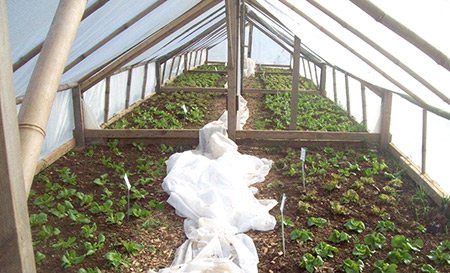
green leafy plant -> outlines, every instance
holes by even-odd
[[[282,224],[283,222],[284,226],[289,227],[294,227],[294,222],[290,218],[285,216],[283,220],[282,220],[281,216],[277,217],[277,219],[280,224]]]
[[[315,256],[309,253],[307,253],[303,255],[301,259],[300,266],[301,268],[305,268],[309,273],[314,272],[317,270],[318,270],[323,267],[324,263],[322,258],[319,256]]]
[[[76,237],[72,237],[74,236],[70,237],[66,240],[60,239],[56,242],[58,243],[53,244],[52,247],[58,249],[67,249],[74,248],[76,245]]]
[[[348,211],[346,207],[338,202],[334,201],[330,201],[330,210],[331,210],[333,214],[340,215],[344,215],[348,214]]]
[[[80,268],[78,272],[79,273],[102,273],[100,269],[98,267],[92,268],[93,267],[89,268]]]
[[[358,273],[363,272],[364,267],[364,263],[360,260],[355,261],[349,258],[348,258],[343,261],[342,267],[345,272],[346,273]]]
[[[48,217],[46,213],[40,212],[42,213],[36,214],[31,214],[30,217],[30,224],[31,226],[40,225],[46,224],[48,221]]]
[[[58,203],[56,206],[56,208],[53,208],[49,209],[49,212],[55,216],[59,218],[62,218],[67,216],[68,215],[68,211],[73,210],[74,208],[73,204],[68,200],[66,200],[62,203]]]
[[[383,221],[378,221],[376,228],[379,232],[385,233],[389,231],[395,231],[395,224],[391,221],[385,220],[381,220]]]
[[[102,187],[106,185],[109,182],[108,175],[109,174],[105,173],[103,174],[98,178],[94,179],[93,183],[97,185]]]
[[[148,202],[148,206],[152,209],[160,210],[164,209],[164,203],[156,200],[154,199],[150,199]]]
[[[336,247],[332,246],[325,242],[320,242],[317,246],[313,248],[314,252],[319,256],[323,258],[330,258],[335,257],[333,256],[339,252],[339,251]]]
[[[431,250],[429,255],[426,255],[429,259],[438,263],[446,264],[450,265],[450,242],[449,240],[445,240],[440,243],[435,249]]]
[[[397,266],[394,262],[394,264],[390,264],[382,260],[377,260],[374,264],[374,273],[397,273]]]
[[[336,180],[331,180],[327,182],[323,185],[323,188],[329,192],[331,192],[335,190],[335,189],[339,189],[340,187],[339,182]]]
[[[108,214],[106,219],[107,223],[111,224],[122,225],[125,217],[125,213],[121,212],[118,212],[114,213],[110,213]]]
[[[130,209],[130,215],[131,215],[137,218],[144,218],[149,216],[150,215],[150,211],[139,206],[140,205],[134,204]]]
[[[328,222],[328,220],[320,217],[309,217],[307,221],[307,225],[310,227],[314,226],[321,227],[325,226]]]
[[[290,236],[291,240],[296,241],[306,242],[307,241],[312,241],[314,236],[312,232],[308,230],[303,229],[299,230],[300,229],[294,229],[290,234]]]
[[[75,189],[63,188],[58,192],[57,199],[60,199],[71,200],[72,197],[75,196],[75,195],[77,191]]]
[[[383,219],[389,219],[390,217],[389,213],[383,208],[381,208],[375,205],[372,205],[371,208],[371,213],[380,217]]]
[[[390,195],[384,193],[380,193],[378,196],[381,202],[382,202],[389,205],[394,205],[396,202],[396,198]]]
[[[69,218],[76,224],[87,224],[91,222],[90,217],[85,214],[79,212],[75,210],[69,210],[68,213]]]
[[[83,245],[85,252],[85,256],[90,256],[94,254],[99,250],[103,248],[105,244],[106,238],[103,233],[100,233],[97,238],[97,241],[93,243],[86,241],[83,244]]]
[[[56,236],[60,234],[60,230],[57,228],[50,225],[43,225],[38,233],[38,237],[42,240],[46,240],[54,236]]]
[[[72,173],[71,169],[67,167],[63,167],[62,169],[56,170],[58,174],[60,179],[66,184],[71,185],[77,185],[76,176],[74,173]]]
[[[82,192],[77,192],[76,195],[77,197],[80,201],[80,205],[83,206],[90,206],[92,203],[94,199],[94,196],[91,194],[86,194]]]
[[[35,262],[38,264],[42,264],[45,259],[46,259],[46,255],[38,251],[37,251],[35,255]]]
[[[304,214],[310,213],[310,209],[313,207],[307,202],[301,200],[299,201],[298,202],[297,206],[298,210],[302,213],[306,213]]]
[[[79,256],[76,252],[75,250],[69,250],[65,252],[61,259],[62,261],[62,265],[64,268],[68,268],[73,266],[76,265],[80,264],[84,261],[85,257],[84,255]]]
[[[373,250],[382,249],[385,244],[386,240],[386,238],[383,234],[376,232],[369,234],[364,237],[364,242]]]
[[[365,225],[362,221],[358,220],[351,218],[353,219],[349,219],[344,225],[348,230],[358,232],[356,233],[360,233],[365,229]]]
[[[121,240],[121,245],[123,246],[127,253],[128,253],[134,256],[135,254],[136,256],[139,252],[143,250],[144,246],[141,244],[131,241],[129,241]]]
[[[81,228],[81,233],[82,237],[87,239],[92,238],[93,238],[96,231],[97,231],[97,227],[96,223],[91,224],[93,225],[83,225]]]
[[[432,266],[428,264],[423,264],[420,268],[421,272],[432,273],[441,273],[437,270]]]
[[[424,246],[424,242],[423,241],[419,239],[415,240],[414,241],[408,238],[403,235],[395,235],[391,240],[391,246],[395,249],[402,249],[408,251],[412,250],[418,252]]]
[[[398,264],[399,263],[409,264],[412,262],[413,258],[409,251],[405,249],[393,249],[393,250],[389,252],[387,257],[390,262]]]
[[[342,194],[341,201],[341,202],[345,204],[348,203],[352,203],[350,202],[357,203],[359,201],[359,197],[358,193],[354,190],[352,189],[350,189],[348,190]]]
[[[33,203],[37,206],[42,209],[53,206],[53,203],[55,199],[53,196],[47,193],[43,193],[45,194],[39,196],[36,198],[35,199]]]
[[[365,259],[371,256],[371,255],[375,252],[371,250],[368,245],[362,244],[355,244],[352,253],[355,257],[356,256],[361,259]]]
[[[332,241],[330,242],[336,243],[349,242],[349,241],[351,237],[350,235],[343,231],[341,232],[335,229],[334,229],[330,235],[328,236],[327,240]]]
[[[137,200],[144,199],[148,194],[149,193],[145,190],[143,189],[140,190],[135,187],[132,187],[131,189],[131,193],[130,198],[133,200]]]
[[[111,266],[112,266],[117,269],[121,267],[125,267],[128,268],[130,264],[129,260],[120,253],[115,250],[111,250],[113,251],[110,251],[105,254],[105,258]]]

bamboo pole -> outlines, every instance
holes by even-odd
[[[7,9],[6,1],[0,1],[0,91],[0,185],[0,214],[1,218],[0,225],[0,273],[32,273],[36,272],[31,233],[29,221],[26,190],[24,186],[23,173],[21,163],[21,154],[16,106],[15,105],[15,95],[8,28]]]
[[[438,64],[450,71],[450,60],[444,53],[440,51],[418,35],[400,23],[370,2],[366,0],[350,0],[354,4],[373,18],[378,22],[382,24],[426,54]]]
[[[237,96],[240,87],[238,83],[238,72],[240,63],[238,59],[239,43],[239,22],[238,17],[240,0],[225,0],[227,24],[228,50],[227,56],[228,62],[227,61],[228,77],[227,104],[227,131],[230,139],[235,140],[236,136],[237,119],[236,115],[237,107]]]
[[[300,64],[299,65],[300,59],[300,51],[301,43],[300,39],[296,36],[295,35],[294,41],[293,68],[292,77],[293,75],[292,86],[292,93],[290,103],[291,112],[289,128],[291,130],[295,130],[297,127],[298,105],[299,89],[299,82],[300,78],[299,74]]]
[[[346,98],[346,102],[347,112],[350,117],[351,115],[351,111],[350,98],[349,87],[348,74],[345,74],[345,84]]]
[[[338,43],[349,51],[354,55],[371,67],[385,78],[402,90],[417,101],[422,104],[426,104],[422,99],[413,92],[407,88],[399,82],[386,73],[380,68],[368,59],[359,53],[347,44],[332,33],[323,27],[307,15],[286,0],[278,0],[287,6],[296,13],[302,17],[317,28],[322,32]]]
[[[427,148],[427,122],[427,113],[428,113],[426,109],[423,109],[422,131],[422,155],[421,173],[424,174],[426,173],[426,166],[427,156],[426,158],[427,152],[426,154]]]
[[[36,166],[45,135],[45,131],[48,121],[51,109],[62,74],[80,23],[87,1],[71,0],[60,2],[54,19],[29,83],[23,103],[19,113],[19,124],[21,140],[23,167],[26,192],[28,196],[30,190]]]
[[[110,77],[107,77],[105,81],[105,93],[104,110],[104,122],[105,124],[108,120],[109,113],[110,91]]]
[[[147,86],[148,70],[148,63],[146,63],[144,67],[144,73],[142,87],[141,95],[141,99],[144,99],[145,97]]]
[[[450,99],[444,94],[414,71],[408,66],[402,62],[378,44],[352,26],[347,23],[327,9],[314,0],[307,0],[309,3],[317,8],[341,25],[343,27],[347,29],[362,40],[364,41],[372,47],[390,60],[426,87],[432,92],[439,97],[444,101],[450,105]]]
[[[361,90],[362,108],[362,112],[363,118],[362,122],[367,128],[367,112],[366,97],[365,86],[363,82],[361,82]]]

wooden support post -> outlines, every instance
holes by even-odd
[[[337,105],[337,90],[336,73],[336,69],[333,65],[332,73],[333,77],[333,89],[334,101]]]
[[[15,102],[15,95],[8,29],[7,10],[6,1],[0,1],[0,58],[1,62],[0,69],[0,175],[0,215],[1,219],[0,224],[0,273],[32,273],[36,272],[31,233],[28,214],[27,197],[23,175],[21,159],[20,137],[18,127],[17,112]]]
[[[422,132],[422,156],[421,173],[424,174],[426,173],[426,162],[427,140],[427,115],[428,111],[425,109],[423,109],[423,113]]]
[[[197,65],[197,61],[198,51],[195,51],[194,61],[193,65],[194,69]]]
[[[165,82],[165,76],[166,70],[167,62],[168,61],[164,62],[161,76],[160,81],[162,86]]]
[[[181,63],[182,56],[178,56],[179,61],[178,62],[177,68],[175,74],[177,77],[179,74]]]
[[[252,56],[253,37],[253,24],[251,23],[249,23],[249,34],[248,39],[247,54],[248,58],[251,58]]]
[[[74,137],[76,141],[76,147],[81,148],[85,146],[85,140],[84,133],[85,129],[84,120],[84,112],[82,100],[82,93],[79,87],[76,87],[72,89],[73,108],[74,116],[74,122],[75,126],[74,133]]]
[[[391,140],[390,129],[391,116],[392,102],[392,93],[390,92],[385,92],[382,97],[381,116],[380,138],[380,149],[385,152],[388,148]]]
[[[314,68],[315,74],[316,84],[319,89],[320,83],[318,77],[318,73],[317,66],[318,65],[314,64]]]
[[[361,91],[362,107],[362,111],[363,119],[362,121],[363,125],[367,127],[367,112],[366,97],[365,86],[363,82],[361,82]]]
[[[202,48],[200,51],[200,56],[199,65],[203,64],[202,63],[204,51]]]
[[[110,77],[107,77],[105,80],[105,94],[104,111],[104,123],[106,123],[108,121],[110,96]]]
[[[148,69],[148,63],[146,63],[144,67],[144,71],[142,87],[141,95],[141,99],[144,99],[145,97],[147,86]]]
[[[301,41],[296,35],[294,38],[294,42],[293,65],[293,71],[292,91],[290,103],[291,113],[289,129],[294,131],[297,127],[298,106],[299,88],[299,82],[300,78],[299,73],[300,63],[300,57]]]
[[[131,90],[132,76],[132,69],[131,67],[128,71],[127,75],[127,79],[126,94],[125,109],[127,109],[129,107],[130,103]]]
[[[205,64],[208,64],[209,58],[209,47],[207,47],[206,50]]]
[[[241,96],[241,91],[243,90],[244,86],[244,65],[246,56],[245,55],[245,17],[246,11],[245,4],[245,0],[241,0],[240,4],[239,17],[239,32],[240,30],[239,37],[239,43],[240,41],[239,50],[239,56],[240,66],[239,75],[240,89],[239,87],[240,92],[236,94]],[[239,104],[237,104],[237,110],[239,110]]]
[[[188,69],[188,54],[184,54],[183,56],[184,58],[183,62],[184,61],[183,73],[187,73]]]
[[[301,58],[303,69],[304,73],[304,77],[308,79],[307,75],[306,71],[307,73],[307,71],[304,58]]]
[[[327,67],[325,63],[324,62],[321,66],[321,72],[320,79],[319,90],[322,95],[322,96],[326,97],[326,82],[327,70],[326,72]]]
[[[174,63],[176,59],[177,58],[173,57],[172,60],[169,72],[169,75],[168,80],[171,80],[172,76],[172,74]]]
[[[239,45],[240,47],[239,38],[239,8],[240,0],[225,0],[226,8],[227,27],[228,47],[227,60],[228,79],[227,102],[227,128],[229,139],[236,140],[237,116],[237,96],[240,86],[238,80],[238,74],[240,63],[239,58]]]
[[[45,41],[41,52],[31,77],[22,106],[19,113],[19,126],[22,152],[23,168],[26,193],[30,191],[36,167],[42,146],[45,137],[45,133],[52,107],[60,82],[61,77],[66,63],[82,17],[88,0],[78,1],[73,1],[60,1],[59,5]]]
[[[313,75],[312,72],[311,65],[309,60],[307,60],[308,68],[310,76],[311,83],[312,81],[314,83]]]
[[[160,93],[161,85],[161,64],[158,62],[156,62],[155,65],[155,72],[156,82],[155,91],[156,93]]]
[[[349,86],[348,75],[346,72],[345,77],[345,82],[346,98],[346,106],[348,115],[351,116],[351,108],[350,99]]]

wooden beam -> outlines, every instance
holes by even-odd
[[[326,72],[327,67],[326,64],[322,64],[321,67],[320,72],[321,70],[320,79],[319,90],[321,94],[325,97],[327,96],[326,91],[326,82],[327,70]],[[317,76],[317,71],[316,74]]]
[[[132,69],[129,69],[127,75],[126,95],[125,102],[125,108],[128,108],[130,104],[131,89],[132,79]]]
[[[182,56],[180,56],[182,55],[178,56],[178,60],[179,58],[177,68],[175,74],[177,77],[179,74],[181,63]]]
[[[367,127],[367,112],[366,97],[365,86],[363,82],[361,82],[361,90],[362,108],[362,117],[363,115],[362,121],[363,125]]]
[[[421,169],[421,173],[424,174],[426,173],[427,151],[427,127],[428,120],[427,115],[428,111],[425,109],[423,109],[422,124],[422,149],[421,153],[422,159]]]
[[[66,63],[82,17],[86,6],[87,0],[79,1],[71,0],[73,1],[61,1],[58,7],[47,37],[44,44],[28,85],[25,97],[19,112],[19,126],[21,141],[23,168],[26,193],[30,192],[36,166],[45,136],[45,132],[53,103],[60,81]]]
[[[145,97],[147,86],[148,70],[148,65],[150,64],[146,63],[144,67],[144,73],[142,87],[141,95],[141,99],[144,99]]]
[[[385,72],[371,61],[367,58],[362,55],[346,43],[331,32],[326,29],[303,12],[294,5],[286,0],[278,0],[287,6],[293,11],[302,17],[322,32],[345,48],[354,55],[371,67],[386,79],[395,85],[417,101],[422,104],[426,104],[422,99],[409,89],[389,75],[389,74]]]
[[[390,126],[391,120],[392,98],[392,94],[391,92],[387,92],[383,94],[381,112],[381,117],[380,138],[380,147],[382,151],[386,151],[388,148],[391,141]]]
[[[291,96],[290,105],[291,112],[289,129],[294,131],[297,127],[298,107],[299,87],[300,77],[299,73],[300,65],[300,52],[301,42],[299,38],[295,36],[294,40],[293,67],[292,78],[293,76],[292,85],[292,92]]]
[[[54,150],[49,154],[44,157],[44,158],[40,159],[38,163],[35,171],[35,175],[36,175],[40,172],[48,167],[68,152],[72,150],[72,149],[76,147],[76,141],[73,137],[72,139],[68,141]]]
[[[16,62],[14,63],[13,68],[15,72],[17,70],[37,55],[39,54],[42,49],[44,42],[42,42],[39,44],[26,54],[22,57]],[[81,20],[83,20],[99,9],[108,2],[110,1],[108,0],[99,0],[93,4],[88,8],[85,11]]]
[[[304,131],[292,130],[294,131],[268,130],[245,130],[237,132],[237,138],[241,140],[243,139],[262,140],[276,139],[281,140],[318,141],[316,142],[325,141],[350,142],[357,142],[378,143],[380,134],[363,132],[348,132]]]
[[[197,129],[180,129],[176,130],[156,129],[141,129],[137,130],[125,129],[87,129],[85,133],[87,139],[98,139],[105,138],[124,139],[147,138],[151,139],[152,138],[198,138],[199,130]]]
[[[184,92],[194,92],[207,93],[205,92],[212,93],[226,93],[228,89],[224,88],[210,87],[173,87],[165,86],[160,89],[162,93]]]
[[[337,90],[336,73],[336,69],[333,65],[332,71],[333,79],[333,89],[334,99],[334,103],[337,103]]]
[[[161,91],[161,64],[158,62],[156,62],[155,65],[155,81],[156,79],[155,93],[160,93]]]
[[[426,87],[432,92],[439,97],[448,104],[450,104],[450,98],[448,97],[431,84],[405,64],[374,41],[362,33],[358,30],[347,23],[327,9],[314,0],[307,0],[309,3],[317,8],[348,30],[364,41],[387,58],[406,72]]]
[[[175,32],[220,2],[219,0],[205,0],[200,2],[196,5],[145,39],[137,45],[117,58],[95,74],[81,83],[82,89],[88,89],[112,73],[118,68],[142,54],[144,51],[160,42],[170,34]]]
[[[0,1],[0,91],[0,178],[0,215],[1,219],[0,224],[0,272],[5,273],[32,273],[36,272],[31,233],[28,212],[27,199],[21,161],[20,137],[18,127],[17,112],[15,102],[15,95],[9,38],[7,12],[7,1]]]
[[[348,74],[345,74],[345,82],[346,106],[347,113],[350,117],[351,115],[351,102],[349,89],[349,85]]]
[[[185,73],[189,70],[188,67],[188,54],[186,54],[188,53],[184,54],[184,62],[183,73]]]
[[[369,1],[365,0],[351,0],[351,2],[369,15],[378,22],[382,24],[426,54],[438,64],[450,71],[450,60],[444,53],[439,50],[415,33],[400,23],[373,4]]]
[[[398,160],[402,168],[405,169],[409,177],[411,177],[416,184],[424,189],[431,198],[432,198],[436,205],[441,206],[443,198],[447,197],[447,194],[444,189],[427,175],[421,173],[420,168],[414,163],[405,155],[391,142],[388,146],[388,150],[392,156]]]
[[[128,29],[133,25],[167,1],[168,0],[158,0],[145,9],[115,30],[79,56],[70,63],[65,67],[65,72],[69,70],[81,62],[93,53],[123,32]]]
[[[110,91],[110,77],[107,77],[105,81],[105,92],[104,109],[104,122],[105,124],[108,120],[109,113]]]
[[[236,139],[237,117],[237,96],[240,92],[239,88],[240,88],[238,76],[239,66],[240,66],[239,57],[239,22],[238,15],[240,0],[236,1],[230,0],[225,0],[226,12],[228,45],[227,58],[228,79],[227,102],[227,125],[228,137],[233,140]]]
[[[162,72],[160,80],[161,78],[161,84],[162,86],[165,82],[165,78],[166,68],[167,62],[164,62]]]
[[[83,107],[81,90],[77,87],[72,89],[73,110],[74,114],[74,122],[75,126],[74,131],[74,137],[76,141],[76,146],[80,148],[84,147],[85,145],[84,130],[85,130],[84,119],[84,111]]]

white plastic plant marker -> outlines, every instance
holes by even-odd
[[[306,149],[302,147],[300,153],[300,159],[302,163],[302,181],[304,190],[306,190],[305,175],[305,168],[304,168],[306,156]]]
[[[285,255],[286,251],[285,243],[285,239],[284,222],[284,209],[286,198],[286,196],[284,192],[282,195],[280,207],[281,217],[281,231],[282,241],[283,255]]]
[[[187,115],[188,111],[184,103],[182,106],[182,109],[185,115]]]
[[[127,219],[129,222],[130,212],[130,195],[131,185],[128,178],[127,173],[125,173],[124,178],[125,184],[127,188]]]

